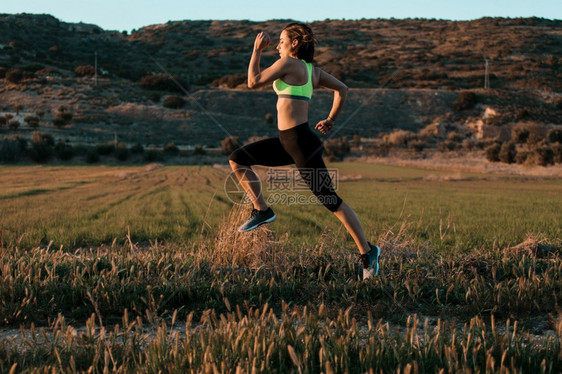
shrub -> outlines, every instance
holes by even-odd
[[[352,138],[352,142],[355,147],[359,147],[361,144],[361,139],[360,135],[356,133],[357,134],[354,134]]]
[[[95,147],[89,149],[86,155],[86,162],[90,164],[98,162],[100,160],[100,156],[97,151],[97,147]]]
[[[235,88],[238,86],[247,82],[247,74],[242,73],[238,74],[227,75],[217,79],[213,80],[210,85],[213,87],[220,87]]]
[[[159,159],[159,155],[157,151],[153,150],[150,150],[144,153],[144,160],[147,162],[153,162],[158,160]]]
[[[129,157],[129,151],[126,146],[122,143],[120,143],[115,147],[114,154],[115,158],[120,161],[126,161]]]
[[[228,136],[230,137],[225,138],[221,141],[221,145],[222,153],[226,155],[228,155],[241,146],[239,142],[238,137],[232,136]]]
[[[36,129],[39,125],[39,117],[31,115],[26,115],[24,118],[24,120],[28,125],[30,127],[33,129]]]
[[[395,146],[406,145],[409,140],[413,137],[413,135],[410,131],[402,130],[395,130],[395,131],[391,133],[384,136],[383,139],[386,143]]]
[[[413,140],[408,143],[408,147],[412,150],[416,152],[421,152],[425,148],[426,144],[424,141],[420,140]]]
[[[103,143],[96,145],[95,149],[98,155],[109,155],[114,152],[115,148],[115,146],[113,142],[108,142],[110,143]]]
[[[139,143],[138,143],[131,147],[131,152],[134,154],[140,154],[144,152],[144,150],[143,146]]]
[[[187,91],[189,88],[186,82],[177,77],[172,78],[168,75],[164,74],[153,74],[145,76],[140,79],[140,84],[144,89],[151,90],[158,90],[183,93],[185,88]]]
[[[547,133],[547,138],[548,142],[553,143],[562,143],[562,129],[558,128],[552,128],[554,129],[550,129]]]
[[[528,151],[521,150],[517,152],[515,156],[515,162],[518,164],[525,164],[530,154],[530,152]]]
[[[193,153],[195,155],[202,155],[206,154],[206,152],[203,146],[199,144],[195,146]]]
[[[531,163],[533,165],[538,165],[543,166],[554,165],[554,153],[552,149],[544,144],[539,144],[533,148],[530,155],[527,160],[527,163]]]
[[[6,68],[2,67],[0,67],[0,79],[4,79],[6,75]]]
[[[163,106],[167,108],[176,109],[182,108],[185,104],[185,100],[183,98],[176,96],[171,95],[169,96],[168,96],[164,99]]]
[[[171,155],[175,155],[179,154],[179,148],[172,142],[166,144],[163,149],[165,153]]]
[[[74,154],[74,150],[72,146],[71,145],[64,142],[59,142],[55,145],[54,149],[56,157],[61,160],[65,161],[70,160],[73,158]]]
[[[27,142],[25,139],[15,136],[17,137],[4,138],[0,144],[0,162],[17,162],[24,154],[27,146]]]
[[[54,148],[54,138],[49,134],[44,134],[37,132],[33,133],[33,138],[29,154],[32,160],[38,163],[44,163],[48,162],[51,158],[53,154]]]
[[[491,162],[500,162],[499,155],[501,148],[501,143],[497,142],[485,148],[486,159]]]
[[[554,162],[557,163],[562,163],[562,143],[558,142],[557,143],[553,143],[551,146],[554,154]]]
[[[324,149],[327,156],[331,158],[336,158],[338,159],[344,156],[350,152],[350,147],[346,137],[340,137],[342,138],[337,138],[326,140],[324,143]]]
[[[527,143],[532,144],[536,144],[544,140],[545,136],[545,129],[543,125],[542,124],[533,122],[534,123],[527,124],[526,127],[529,131],[529,139],[528,137]]]
[[[473,92],[467,91],[462,91],[452,105],[451,104],[452,108],[458,111],[464,110],[471,109],[473,108],[477,101],[477,97],[476,96]]]
[[[510,164],[515,162],[516,150],[515,143],[511,142],[506,142],[502,144],[498,155],[499,161]]]
[[[61,128],[69,124],[73,117],[72,113],[68,112],[66,108],[64,106],[60,106],[55,114],[53,121],[53,123],[57,128]]]
[[[23,72],[19,69],[11,69],[5,74],[5,79],[11,83],[16,84],[20,83],[23,78]]]
[[[523,144],[527,142],[528,139],[530,134],[529,129],[528,129],[523,125],[517,125],[512,128],[511,133],[511,140],[519,144]]]
[[[454,141],[450,140],[446,140],[437,144],[437,149],[443,152],[452,151],[456,150],[459,146],[460,148],[460,144]]]
[[[0,116],[0,128],[1,128],[6,125],[8,120],[7,119],[6,117],[2,116]]]
[[[76,76],[81,77],[87,77],[85,76],[91,77],[95,75],[95,68],[91,65],[83,65],[76,67],[74,71],[76,75]]]
[[[9,121],[8,125],[11,130],[17,130],[20,126],[20,122],[16,119],[14,119]]]

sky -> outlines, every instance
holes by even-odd
[[[106,30],[130,31],[144,26],[180,20],[241,20],[262,21],[274,19],[290,19],[306,22],[329,19],[393,18],[430,18],[456,20],[469,20],[484,17],[529,17],[534,16],[552,19],[562,19],[562,2],[558,0],[386,0],[246,0],[98,0],[94,1],[68,0],[0,0],[0,13],[19,13],[50,14],[65,22],[81,22],[95,24]]]

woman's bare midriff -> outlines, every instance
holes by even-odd
[[[308,112],[309,102],[301,100],[285,98],[278,98],[277,103],[277,108],[278,130],[287,130],[308,121]]]

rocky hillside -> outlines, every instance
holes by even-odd
[[[484,87],[485,59],[489,59],[490,83],[491,88],[562,90],[562,21],[534,18],[522,19],[484,18],[467,22],[417,19],[400,20],[366,19],[356,21],[328,20],[311,23],[318,40],[316,60],[318,65],[345,81],[352,87],[367,87],[460,89]],[[135,81],[152,72],[162,72],[156,61],[166,70],[192,85],[205,85],[227,75],[244,73],[255,35],[262,29],[270,32],[275,41],[287,21],[250,22],[246,21],[180,21],[143,27],[129,35],[124,32],[106,31],[94,25],[64,23],[49,15],[0,15],[0,66],[7,68],[21,66],[32,72],[46,65],[64,75],[71,74],[78,65],[94,64],[94,53],[98,54],[98,66],[111,76],[125,78]],[[264,63],[272,62],[277,55],[272,47],[265,56]]]
[[[37,132],[51,135],[57,143],[89,145],[119,141],[126,147],[137,145],[160,148],[172,142],[179,146],[217,148],[225,137],[235,135],[243,142],[252,137],[275,134],[275,95],[268,91],[248,91],[245,86],[245,73],[255,34],[266,29],[276,39],[287,20],[258,23],[246,21],[181,21],[144,27],[130,34],[104,30],[94,25],[63,23],[50,15],[0,15],[0,140],[12,141],[10,147],[0,145],[0,162],[12,160],[13,147],[18,147],[22,140],[30,144],[40,138]],[[496,140],[509,141],[515,126],[530,126],[535,141],[562,127],[562,20],[487,18],[468,22],[428,20],[368,20],[352,21],[328,20],[311,24],[318,38],[316,63],[346,82],[352,89],[332,137],[380,138],[387,144],[416,149],[440,146],[445,149],[457,149],[461,143],[471,147],[474,141],[482,141],[481,147]],[[331,104],[330,93],[316,90],[310,116],[311,123],[325,118]],[[490,88],[484,89],[484,61],[488,59]],[[264,65],[278,58],[273,47],[264,56]],[[98,71],[94,81],[94,58],[97,54]],[[552,142],[560,143],[555,132]]]

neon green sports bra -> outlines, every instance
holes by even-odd
[[[273,88],[274,90],[280,98],[287,98],[300,100],[309,101],[312,96],[313,91],[312,78],[312,69],[313,67],[311,63],[306,63],[303,59],[302,61],[306,64],[308,73],[308,81],[303,85],[298,86],[290,85],[286,83],[280,79],[276,79],[273,83]]]

